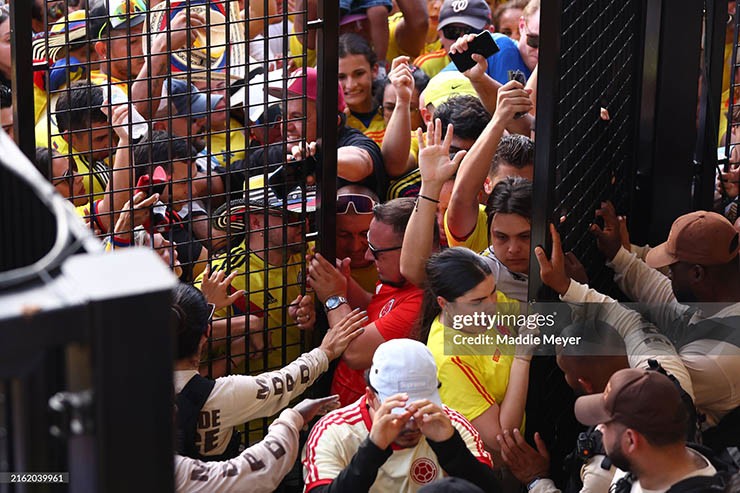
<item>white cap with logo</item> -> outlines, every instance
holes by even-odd
[[[382,402],[392,395],[399,393],[408,393],[408,403],[425,399],[441,406],[441,399],[438,390],[437,368],[433,355],[425,345],[418,341],[410,339],[393,339],[382,344],[376,349],[369,375],[369,382],[378,394],[378,398]],[[404,408],[395,408],[392,412],[400,414],[404,412]]]

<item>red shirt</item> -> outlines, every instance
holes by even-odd
[[[410,336],[420,314],[424,291],[407,282],[403,287],[394,287],[377,282],[376,293],[372,298],[367,308],[369,321],[375,324],[378,331],[385,341],[398,338],[406,338]],[[342,406],[346,406],[354,402],[364,394],[366,386],[364,375],[366,369],[352,370],[341,359],[335,371],[332,383],[331,392],[339,395]]]

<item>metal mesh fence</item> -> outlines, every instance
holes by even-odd
[[[234,275],[228,293],[245,292],[233,305],[216,310],[201,369],[213,378],[229,374],[253,374],[282,367],[313,346],[313,332],[298,329],[294,306],[306,292],[305,256],[314,245],[317,225],[312,216],[316,200],[315,185],[309,184],[317,163],[307,156],[306,144],[318,140],[315,108],[309,102],[321,88],[295,69],[315,63],[316,52],[307,48],[317,29],[309,30],[306,2],[219,0],[39,0],[34,4],[33,87],[11,90],[33,92],[37,164],[57,190],[74,204],[79,214],[110,251],[136,244],[154,248],[182,280],[201,288],[210,271]],[[244,444],[257,439],[267,430],[267,420],[249,423]],[[323,180],[334,180],[334,175],[324,173]]]
[[[737,90],[740,85],[738,54],[740,19],[736,13],[729,18],[734,25],[729,73],[729,88],[727,96],[723,94],[722,101],[726,114],[720,117],[726,119],[725,134],[720,136],[721,141],[720,146],[722,150],[721,157],[717,164],[722,167],[717,171],[723,186],[718,187],[719,195],[716,199],[716,209],[720,210],[731,222],[735,222],[738,217],[738,181],[736,168],[740,167],[740,150],[737,146],[740,142],[740,136],[738,132],[738,126],[740,126],[740,95]]]
[[[639,72],[640,15],[642,2],[634,1],[563,2],[557,80],[550,166],[554,192],[549,203],[550,218],[557,224],[565,215],[565,221],[560,227],[565,250],[572,250],[589,270],[590,284],[598,289],[609,287],[612,273],[603,267],[603,261],[588,230],[601,201],[612,200],[618,212],[625,213],[630,200],[632,175],[634,171],[634,139],[636,121],[636,77]]]

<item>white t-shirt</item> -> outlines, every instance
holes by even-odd
[[[496,288],[501,291],[509,297],[526,304],[528,299],[528,275],[526,274],[511,272],[495,255],[493,250],[490,246],[484,250],[480,254],[487,262],[491,268],[494,277],[496,281]]]

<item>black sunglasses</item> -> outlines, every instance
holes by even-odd
[[[444,37],[450,40],[456,40],[461,37],[468,34],[478,34],[482,31],[468,26],[446,26],[442,28],[442,30]]]
[[[526,34],[526,44],[530,47],[536,49],[538,49],[540,44],[540,36],[537,34]]]
[[[387,248],[383,248],[379,249],[375,247],[368,241],[368,248],[373,256],[375,260],[378,260],[379,256],[380,253],[397,250],[401,250],[402,246],[391,247]]]

